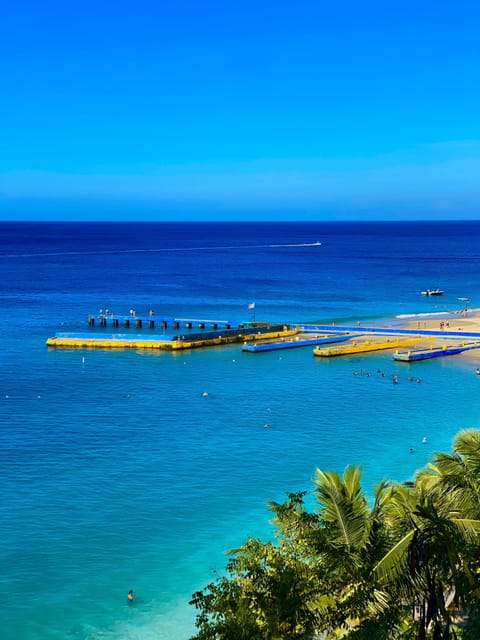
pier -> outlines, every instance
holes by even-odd
[[[359,342],[355,341],[351,342],[344,346],[329,348],[316,347],[313,351],[314,356],[329,357],[356,354],[396,348],[400,346],[405,346],[417,344],[421,342],[425,342],[426,338],[418,336],[410,338],[400,338],[394,337],[381,340],[367,340]]]
[[[313,324],[254,322],[242,322],[225,319],[188,318],[172,316],[156,316],[152,310],[145,314],[138,314],[132,309],[128,315],[117,315],[110,312],[100,313],[98,317],[88,316],[89,331],[78,333],[58,333],[46,340],[47,346],[65,348],[136,349],[157,349],[171,351],[223,345],[233,343],[243,343],[242,351],[253,353],[312,346],[314,355],[326,357],[367,353],[381,350],[396,349],[394,359],[408,362],[446,355],[452,355],[471,349],[480,348],[480,332],[376,327]],[[399,353],[398,348],[420,345],[428,341],[437,341],[437,345],[423,346]],[[346,342],[341,346],[326,348],[324,344]],[[446,345],[445,341],[451,338],[454,343],[462,339],[462,344]],[[371,338],[358,342],[360,336]],[[170,334],[166,335],[166,328],[170,328]],[[445,343],[438,347],[440,339]]]
[[[277,339],[289,337],[296,334],[297,330],[282,324],[252,323],[241,325],[235,329],[218,329],[195,332],[187,332],[181,335],[176,335],[169,338],[161,335],[116,333],[112,334],[87,332],[77,333],[58,333],[54,336],[47,339],[46,344],[50,347],[77,348],[124,349],[152,349],[172,351],[215,346],[257,340],[260,336],[264,339]],[[209,320],[208,325],[216,323]]]
[[[405,352],[397,352],[393,355],[393,359],[397,361],[412,362],[439,357],[454,355],[470,350],[480,348],[480,342],[475,342],[471,343],[462,343],[459,345],[443,345],[439,348],[435,348],[432,346],[428,349],[417,349]]]
[[[476,338],[480,339],[480,332],[465,331],[445,329],[413,329],[376,326],[372,327],[357,325],[353,326],[333,325],[296,324],[295,326],[302,332],[338,332],[362,334],[395,335],[416,336],[426,336],[443,338],[448,337],[460,339],[467,337]]]
[[[255,353],[268,351],[311,346],[330,343],[337,343],[349,340],[352,336],[339,333],[335,335],[327,335],[311,337],[306,337],[301,335],[288,339],[282,338],[280,342],[275,340],[262,342],[255,342],[252,344],[246,344],[242,347],[242,351]]]
[[[217,319],[179,318],[168,316],[162,316],[158,317],[151,311],[146,315],[142,315],[132,311],[129,315],[101,314],[97,317],[90,315],[87,320],[89,327],[94,327],[98,324],[99,327],[126,328],[124,329],[133,328],[140,329],[145,327],[151,329],[160,328],[164,330],[171,326],[175,330],[183,327],[187,329],[191,329],[195,327],[202,329],[209,327],[215,330],[219,328],[228,329],[234,327],[238,327],[241,323],[237,321]]]

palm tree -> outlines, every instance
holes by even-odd
[[[480,502],[480,482],[478,476],[480,465],[480,432],[470,430],[458,434],[455,440],[453,454],[436,454],[435,463],[418,473],[414,483],[397,489],[397,499],[390,503],[391,512],[396,514],[399,525],[397,542],[375,567],[375,574],[385,582],[390,583],[404,601],[416,605],[417,640],[422,640],[429,635],[434,640],[455,637],[456,627],[454,621],[461,611],[472,610],[472,599],[479,599],[478,583],[476,579],[478,564],[474,551],[478,549]]]
[[[460,560],[461,564],[460,570],[452,572],[454,579],[454,599],[459,609],[468,614],[470,628],[478,626],[472,637],[479,638],[478,628],[480,624],[479,608],[480,600],[480,561],[480,431],[476,429],[466,429],[457,433],[454,439],[452,453],[437,452],[433,463],[428,465],[426,469],[417,474],[416,483],[438,504],[442,506],[442,510],[455,524],[457,537],[456,548],[461,556]]]
[[[392,492],[386,482],[375,487],[373,503],[370,505],[361,485],[362,470],[357,466],[348,466],[341,477],[336,471],[325,472],[317,469],[315,475],[315,494],[318,504],[318,515],[320,525],[317,529],[314,552],[321,561],[321,566],[328,576],[329,599],[324,596],[317,599],[319,618],[324,629],[335,638],[339,633],[357,638],[367,637],[371,639],[393,637],[393,632],[402,619],[402,611],[373,574],[373,567],[391,545],[391,537],[384,515]]]
[[[480,519],[480,431],[476,429],[466,429],[457,433],[454,439],[452,453],[436,453],[434,463],[428,465],[427,469],[417,474],[417,482],[421,482],[425,487],[429,486],[431,490],[439,492],[443,500],[447,501],[454,508],[460,510],[464,517],[470,517],[474,519]]]

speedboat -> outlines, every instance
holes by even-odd
[[[437,287],[432,289],[427,289],[421,292],[422,295],[433,296],[439,295],[443,295],[443,293],[445,292]]]

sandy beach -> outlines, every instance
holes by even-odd
[[[459,335],[463,332],[480,332],[480,309],[469,309],[465,311],[457,311],[447,312],[443,315],[436,314],[431,316],[427,316],[411,321],[405,323],[405,327],[411,329],[435,330],[458,331]]]
[[[448,312],[443,315],[426,316],[418,320],[406,322],[404,326],[409,329],[415,330],[415,329],[436,331],[443,330],[447,332],[457,332],[459,337],[468,332],[476,332],[480,333],[480,308],[470,309]],[[456,356],[458,357],[467,358],[471,360],[480,361],[480,348],[466,351]],[[447,335],[444,340],[438,337],[438,344],[448,342],[449,337],[452,341],[456,340],[456,336]],[[475,341],[469,338],[468,341]]]
[[[468,350],[459,354],[454,354],[458,357],[467,358],[480,363],[480,308],[474,308],[465,310],[437,312],[409,318],[399,324],[394,325],[396,329],[400,328],[411,330],[412,336],[418,338],[415,349],[434,348],[440,348],[446,345],[450,346],[458,345],[460,339],[464,338],[464,343],[479,343],[479,348]],[[359,341],[367,340],[372,343],[381,342],[385,340],[384,330],[390,328],[388,323],[382,324],[382,332],[359,336]],[[424,335],[424,332],[434,332],[434,335]],[[470,333],[478,333],[478,336],[471,336]]]

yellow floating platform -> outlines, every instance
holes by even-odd
[[[396,338],[396,337],[379,340],[352,341],[342,346],[324,348],[318,347],[314,348],[313,353],[316,356],[328,357],[355,354],[395,348],[413,345],[433,339],[423,336],[418,336],[409,338]]]
[[[131,340],[125,339],[113,339],[83,338],[52,337],[46,340],[47,346],[52,347],[81,348],[125,349],[130,348],[163,349],[171,349],[174,343],[170,341],[160,340],[141,340],[135,339]]]
[[[258,335],[253,333],[245,335],[240,333],[233,336],[218,336],[192,341],[186,339],[182,340],[170,340],[111,338],[94,338],[87,335],[83,336],[69,337],[57,336],[46,339],[46,345],[50,347],[69,348],[77,348],[122,349],[152,349],[172,351],[173,350],[182,350],[203,347],[217,346],[235,342],[239,342],[252,341],[258,339]],[[287,330],[282,332],[277,331],[261,334],[262,339],[274,339],[282,337],[289,337],[298,333],[298,330]]]

